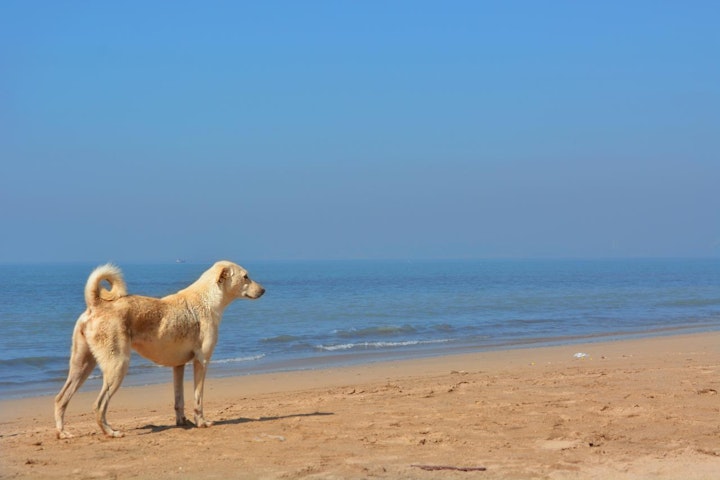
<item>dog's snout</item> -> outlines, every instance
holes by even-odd
[[[261,287],[260,286],[258,293],[258,297],[263,296],[265,292],[265,288]]]

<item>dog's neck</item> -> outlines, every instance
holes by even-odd
[[[219,322],[225,309],[234,299],[227,296],[223,290],[221,285],[217,283],[215,277],[206,271],[201,277],[192,284],[184,289],[178,292],[178,294],[182,293],[185,298],[189,300],[192,299],[193,306],[201,306],[208,309],[216,321]]]

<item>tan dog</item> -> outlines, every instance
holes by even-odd
[[[98,363],[103,375],[103,386],[95,404],[96,420],[105,434],[112,437],[122,437],[122,433],[111,428],[105,419],[109,400],[119,387],[127,372],[132,348],[144,357],[158,364],[174,368],[175,409],[177,425],[185,425],[183,390],[184,365],[192,360],[194,366],[195,426],[202,427],[213,425],[203,417],[203,391],[205,375],[218,338],[218,330],[223,311],[233,300],[241,298],[258,299],[265,291],[263,287],[249,278],[245,269],[231,262],[222,261],[216,263],[193,284],[178,292],[160,299],[127,294],[126,286],[119,268],[109,264],[96,268],[89,277],[85,289],[86,310],[78,319],[74,329],[68,379],[55,400],[55,416],[58,438],[68,438],[72,436],[64,430],[64,415],[70,400]],[[103,281],[110,283],[110,291],[100,287]]]

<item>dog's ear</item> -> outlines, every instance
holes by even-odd
[[[221,285],[231,276],[231,271],[230,267],[225,267],[223,268],[222,268],[218,276],[217,281],[218,284]]]

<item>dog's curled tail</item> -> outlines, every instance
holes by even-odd
[[[106,264],[96,268],[90,275],[87,281],[85,289],[85,298],[88,308],[96,305],[101,301],[112,301],[127,295],[127,288],[120,269],[116,266],[111,264]],[[110,284],[110,290],[108,290],[101,285],[104,280]]]

